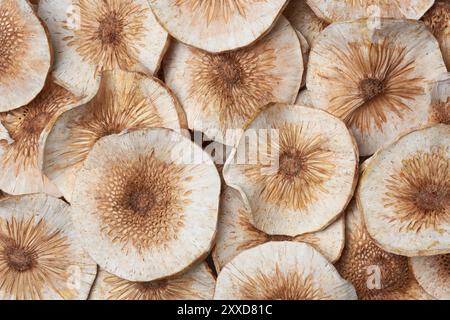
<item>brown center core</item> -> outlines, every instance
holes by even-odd
[[[100,40],[105,44],[116,45],[120,43],[121,39],[121,35],[123,31],[124,26],[122,20],[117,17],[117,13],[113,11],[106,17],[100,20],[99,24],[98,35]]]
[[[363,97],[365,101],[369,101],[373,99],[384,92],[384,86],[383,82],[377,79],[372,78],[368,78],[363,80],[360,83],[360,89]]]
[[[268,235],[268,241],[279,241],[277,242],[284,241],[293,241],[294,237],[290,236],[280,235]]]
[[[32,253],[29,252],[25,249],[17,247],[14,247],[7,252],[6,255],[9,267],[14,270],[18,272],[24,272],[29,270],[33,267],[35,263],[35,259]]]
[[[294,153],[283,153],[280,158],[279,169],[282,174],[288,177],[294,177],[299,175],[301,171],[303,166],[303,162],[301,158],[297,155]]]
[[[242,69],[240,64],[235,57],[228,54],[222,54],[217,61],[217,71],[226,84],[231,85],[235,85],[239,84],[242,79]]]
[[[450,195],[447,190],[437,186],[433,185],[427,185],[421,189],[418,193],[416,197],[416,204],[418,208],[425,211],[444,210],[450,201]]]
[[[137,190],[129,195],[128,202],[129,208],[138,214],[143,215],[145,215],[149,213],[154,206],[156,201],[154,194],[152,192],[143,190],[139,191]]]
[[[144,282],[137,283],[138,288],[141,290],[147,291],[148,290],[161,290],[166,288],[168,284],[168,281],[166,280],[156,280],[158,281]]]
[[[41,112],[25,122],[25,127],[24,129],[27,133],[32,134],[40,134],[43,130],[47,124],[49,115],[45,112]]]

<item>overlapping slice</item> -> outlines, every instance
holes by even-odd
[[[344,245],[344,219],[342,218],[323,231],[294,237],[289,236],[269,235],[257,229],[254,224],[251,212],[246,206],[239,192],[227,186],[222,194],[221,201],[221,209],[219,217],[219,222],[217,240],[213,255],[214,263],[217,270],[221,270],[225,265],[241,252],[261,244],[272,241],[281,241],[304,242],[309,244],[324,255],[327,260],[331,262],[338,260],[343,249]]]
[[[254,118],[265,105],[271,102],[280,102],[293,103],[300,87],[302,79],[303,67],[301,47],[295,31],[285,18],[281,18],[274,29],[266,36],[253,46],[240,50],[219,54],[211,54],[177,43],[172,46],[164,67],[166,83],[175,92],[186,112],[190,129],[204,133],[210,138],[227,145],[234,145],[240,134],[250,120]]]
[[[39,299],[50,300],[58,299],[75,300],[87,299],[91,287],[97,272],[97,266],[84,251],[80,246],[71,221],[69,211],[69,206],[63,201],[42,194],[19,197],[11,197],[0,202],[0,300],[35,300]]]
[[[18,109],[0,114],[0,189],[10,194],[15,195],[45,192],[54,195],[60,195],[59,191],[42,172],[43,167],[44,149],[47,137],[57,119],[62,113],[79,105],[84,102],[79,100],[71,93],[53,82],[49,81],[43,90],[31,103]]]
[[[164,280],[157,280],[150,282],[134,282],[122,279],[111,274],[103,270],[100,270],[91,292],[90,296],[90,300],[211,300],[214,293],[215,279],[206,263],[201,263],[188,272],[175,278]]]
[[[237,49],[249,45],[261,37],[271,28],[286,5],[287,0],[168,0],[148,0],[157,18],[173,37],[184,43],[210,52],[217,53]]]
[[[340,277],[335,268],[318,252],[308,245],[303,243],[289,242],[270,242],[242,252],[223,268],[217,280],[214,298],[220,300],[342,300],[356,300],[356,292],[352,285]]]
[[[346,232],[345,247],[340,260],[335,265],[340,275],[353,284],[356,290],[359,299],[364,300],[421,300],[432,298],[421,287],[416,280],[408,263],[408,258],[387,252],[377,246],[368,233],[365,227],[363,218],[357,207],[353,201],[347,210],[346,217]]]
[[[431,106],[432,110],[431,119],[430,119],[432,123],[441,123],[445,124],[450,125],[450,73],[446,73],[434,84],[432,93]]]
[[[39,4],[38,14],[48,26],[56,53],[55,58],[54,75],[58,82],[77,96],[92,97],[97,91],[102,71],[120,68],[129,71],[137,71],[152,76],[158,68],[168,44],[168,35],[157,22],[146,0],[42,0]]]
[[[425,257],[415,257],[411,258],[410,262],[414,275],[422,287],[432,296],[437,299],[446,300],[450,300],[450,254],[444,254],[446,255],[441,255]]]
[[[101,137],[122,132],[153,127],[163,127],[179,131],[186,125],[184,112],[176,99],[166,86],[157,79],[123,71],[116,70],[104,73],[99,91],[92,101],[85,105],[65,113],[56,123],[48,138],[45,150],[44,173],[56,184],[67,200],[71,200],[76,175],[93,146]]]
[[[314,106],[327,111],[344,120],[354,133],[362,156],[370,155],[390,143],[400,134],[419,128],[427,123],[431,110],[429,106],[431,84],[446,70],[437,41],[421,22],[403,20],[380,19],[377,29],[371,29],[366,20],[333,24],[321,33],[311,53],[307,81],[307,87],[310,92]]]
[[[220,189],[220,179],[213,161],[202,149],[186,138],[170,130],[158,128],[132,132],[124,135],[114,135],[103,138],[97,142],[88,156],[76,180],[72,202],[72,214],[84,247],[101,267],[110,273],[127,280],[143,282],[156,280],[182,273],[209,253],[216,231]]]
[[[44,27],[36,16],[28,1],[24,0],[0,0],[0,112],[12,110],[27,104],[37,96],[44,86],[50,68],[51,60],[51,53],[48,39]]]
[[[345,21],[355,20],[361,18],[372,17],[374,20],[380,18],[415,19],[420,19],[430,7],[434,4],[434,0],[330,0],[306,0],[309,5],[317,15],[328,22]]]
[[[367,230],[379,246],[390,252],[407,256],[425,256],[450,253],[450,127],[442,124],[436,126],[415,131],[401,138],[397,141],[379,152],[370,160],[361,178],[358,193],[358,204],[366,222]]]
[[[358,161],[357,148],[352,136],[342,121],[323,111],[310,108],[280,104],[275,104],[260,113],[246,131],[239,145],[224,167],[224,177],[227,184],[244,194],[244,199],[248,199],[256,227],[268,234],[285,235],[293,236],[323,230],[338,218],[351,199],[356,184]]]

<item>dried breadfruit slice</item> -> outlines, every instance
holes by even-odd
[[[390,253],[377,246],[368,233],[365,227],[363,218],[354,201],[353,200],[346,212],[346,226],[345,247],[340,260],[335,265],[340,275],[353,284],[360,300],[423,300],[432,298],[421,287],[416,280],[408,263],[408,258]]]
[[[432,92],[431,104],[432,112],[430,121],[433,123],[441,123],[445,124],[450,125],[450,73],[446,73],[434,84]]]
[[[43,88],[51,65],[51,50],[45,29],[37,17],[28,1],[24,0],[0,0],[0,112],[9,111],[20,107],[27,104],[36,97]]]
[[[12,195],[16,195],[36,193],[47,193],[58,197],[60,193],[55,186],[43,173],[43,161],[45,144],[49,133],[60,115],[64,112],[80,105],[84,102],[79,100],[72,94],[50,80],[41,92],[32,102],[25,106],[8,112],[0,113],[0,189]]]
[[[57,299],[72,300],[83,300],[87,298],[97,273],[97,266],[80,246],[70,218],[69,207],[64,201],[41,194],[16,197],[11,197],[0,202],[0,300],[53,300]]]
[[[134,282],[122,279],[107,272],[101,269],[98,274],[90,295],[90,300],[210,300],[213,298],[215,285],[215,278],[206,263],[201,263],[188,272],[175,278],[169,279],[150,281],[152,282]]]
[[[324,20],[320,18],[314,13],[305,0],[291,0],[288,5],[284,13],[286,17],[291,23],[294,28],[300,32],[305,37],[311,47],[313,45],[314,41],[317,37],[329,24]]]
[[[323,231],[294,237],[278,235],[269,235],[257,229],[254,225],[253,218],[251,212],[246,206],[239,192],[227,186],[221,195],[221,208],[219,216],[219,222],[217,239],[215,248],[213,252],[213,259],[217,270],[221,270],[225,265],[241,252],[267,242],[274,241],[281,241],[304,242],[309,244],[322,254],[328,261],[333,262],[338,261],[344,246],[344,227],[345,223],[344,218],[341,218]]]
[[[136,71],[151,76],[158,70],[160,63],[168,45],[168,35],[156,20],[146,0],[40,0],[38,13],[48,26],[56,54],[53,74],[59,83],[79,97],[92,97],[97,91],[102,72],[119,68],[128,71]]]
[[[442,54],[448,70],[450,71],[450,0],[444,0],[442,1],[437,1],[434,5],[425,15],[422,19],[426,26],[430,29],[433,34],[437,39],[441,48]]]
[[[437,299],[446,300],[450,300],[450,254],[424,257],[412,257],[410,260],[410,264],[415,277],[421,286],[432,296]]]
[[[131,132],[127,134],[104,137],[94,145],[76,179],[72,201],[72,215],[84,246],[94,260],[105,270],[121,278],[131,281],[145,282],[157,280],[182,273],[206,256],[212,247],[217,225],[220,190],[220,178],[213,162],[203,150],[185,137],[168,129],[157,128]]]
[[[302,88],[306,85],[306,81],[307,67],[309,60],[309,55],[311,48],[308,42],[305,37],[301,34],[301,32],[296,30],[296,32],[300,42],[302,52],[303,64],[304,70],[302,78],[301,87]]]
[[[431,84],[442,74],[447,72],[437,41],[422,23],[409,20],[380,19],[378,28],[372,29],[366,20],[361,20],[334,24],[322,32],[311,52],[307,80],[307,85],[315,107],[325,110],[344,120],[352,130],[357,140],[361,156],[368,156],[392,142],[398,135],[421,127],[427,124],[431,109],[424,106],[429,106]]]
[[[247,200],[254,219],[255,227],[271,235],[285,235],[294,236],[323,230],[336,220],[352,198],[358,175],[358,157],[356,143],[343,122],[324,111],[305,107],[281,104],[275,104],[262,111],[248,128],[235,151],[224,166],[224,177],[227,184],[241,192]]]
[[[287,0],[161,0],[148,0],[160,24],[177,40],[186,44],[209,52],[216,53],[238,49],[251,44],[267,33],[276,21],[287,4]]]
[[[218,276],[214,298],[218,300],[356,300],[356,292],[352,285],[340,277],[335,268],[322,255],[307,244],[294,242],[270,242],[242,252],[226,265]]]
[[[301,85],[303,70],[302,52],[299,40],[295,31],[286,19],[281,17],[273,30],[253,46],[240,50],[219,54],[211,54],[177,43],[172,46],[164,65],[166,83],[172,88],[179,99],[187,114],[189,129],[202,132],[211,139],[224,144],[233,146],[249,121],[253,119],[264,106],[271,102],[280,102],[293,103]]]
[[[368,232],[380,247],[387,251],[406,256],[426,256],[450,253],[450,126],[441,124],[435,126],[411,132],[376,154],[369,162],[361,178],[357,195],[358,205],[364,217]]]
[[[330,22],[336,22],[356,20],[362,18],[366,18],[370,17],[374,19],[385,18],[408,19],[419,20],[432,6],[435,0],[415,0],[411,1],[399,0],[335,0],[331,1],[327,0],[305,0],[311,8],[321,19]]]
[[[44,172],[58,187],[66,199],[70,202],[76,175],[94,144],[102,137],[113,134],[118,134],[126,130],[130,131],[154,127],[162,127],[179,131],[186,125],[184,112],[176,99],[169,89],[160,80],[135,73],[118,70],[104,72],[100,87],[96,96],[86,104],[63,114],[58,120],[50,134],[45,148],[44,165]]]

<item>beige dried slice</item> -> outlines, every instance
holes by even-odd
[[[118,69],[140,72],[150,76],[156,73],[168,44],[168,35],[156,20],[146,0],[42,0],[39,4],[38,13],[48,26],[56,53],[53,73],[59,83],[78,96],[91,97],[97,92],[102,71]]]
[[[345,222],[343,217],[322,232],[301,235],[296,237],[277,235],[272,236],[265,233],[254,227],[254,223],[251,212],[246,206],[239,192],[227,186],[221,195],[221,207],[219,217],[218,233],[215,248],[213,252],[213,259],[217,270],[220,270],[240,252],[271,241],[281,241],[304,242],[309,244],[322,254],[329,262],[336,262],[339,258],[344,246],[344,228]]]
[[[48,138],[45,150],[44,161],[44,172],[57,186],[67,200],[71,201],[74,183],[76,176],[88,154],[96,142],[102,137],[123,132],[154,127],[162,127],[172,129],[179,132],[185,124],[184,113],[175,97],[165,85],[157,79],[134,73],[118,70],[104,72],[98,93],[91,101],[84,105],[63,114],[58,120]]]
[[[43,88],[50,69],[51,61],[51,50],[45,29],[35,14],[27,0],[0,0],[0,112],[9,111],[20,107],[27,104],[36,97]]]
[[[430,103],[431,84],[446,70],[437,41],[422,23],[409,20],[380,19],[378,28],[372,29],[366,20],[362,20],[334,24],[322,32],[311,51],[307,83],[315,107],[325,110],[344,120],[352,130],[357,140],[361,156],[370,155],[390,143],[400,134],[419,128],[427,123],[431,112]]]
[[[354,285],[359,299],[362,300],[422,300],[432,298],[421,287],[416,280],[408,263],[408,258],[390,253],[377,246],[368,233],[365,227],[363,218],[354,200],[346,211],[346,226],[345,247],[340,260],[334,265],[341,276]]]
[[[266,36],[253,46],[240,50],[219,54],[211,54],[177,43],[172,46],[164,66],[166,83],[172,88],[183,106],[186,112],[190,129],[204,133],[210,138],[227,145],[234,145],[248,122],[255,117],[264,106],[271,102],[280,102],[293,103],[301,85],[303,70],[302,53],[300,43],[295,31],[286,19],[281,17],[274,29]]]
[[[441,123],[445,124],[450,125],[450,73],[446,73],[434,84],[432,92],[431,104],[432,112],[430,122],[435,123]]]
[[[157,128],[131,132],[127,134],[109,136],[101,139],[94,145],[76,179],[72,201],[72,214],[84,247],[103,269],[121,278],[132,281],[145,282],[157,280],[182,273],[206,256],[212,246],[216,231],[220,190],[220,178],[213,162],[203,150],[185,137],[168,129]]]
[[[214,299],[219,300],[356,300],[356,292],[352,285],[340,277],[335,268],[322,255],[307,244],[292,242],[270,242],[242,252],[226,265],[220,273],[217,280]]]
[[[446,300],[450,300],[450,254],[445,254],[443,255],[425,257],[414,257],[410,259],[410,264],[415,277],[421,286],[432,296],[437,299]]]
[[[224,168],[224,177],[227,184],[241,192],[248,203],[253,215],[255,226],[268,234],[295,236],[323,230],[336,220],[352,198],[358,174],[358,157],[356,145],[352,136],[342,121],[323,111],[304,107],[281,104],[275,104],[263,111],[247,129],[240,143],[228,160]]]
[[[364,217],[368,232],[380,247],[389,252],[406,256],[426,256],[450,253],[450,126],[441,124],[409,133],[379,152],[371,159],[362,176],[357,194],[358,205]]]
[[[291,0],[288,5],[284,13],[286,17],[291,23],[296,30],[300,31],[307,40],[311,47],[318,36],[328,25],[328,23],[320,18],[314,13],[305,0]]]
[[[304,70],[302,78],[301,87],[302,88],[306,85],[306,81],[307,67],[309,59],[309,54],[311,49],[309,44],[305,37],[302,35],[300,31],[296,30],[297,35],[299,39],[301,47],[303,62],[303,66]]]
[[[331,1],[327,0],[305,0],[311,8],[321,19],[330,22],[338,22],[354,20],[362,18],[373,18],[375,24],[379,18],[413,19],[418,20],[434,5],[434,0],[416,0],[412,1],[398,0],[335,0]]]
[[[70,216],[69,207],[64,201],[41,194],[9,198],[0,202],[0,300],[34,300],[38,299],[49,300],[61,299],[70,300],[83,300],[87,298],[97,273],[97,266],[84,251],[79,244]]]
[[[60,193],[55,186],[43,173],[43,161],[45,144],[49,133],[60,115],[64,112],[80,105],[83,101],[78,100],[74,95],[50,80],[43,90],[31,103],[18,109],[0,114],[0,189],[12,195],[18,195],[44,192],[58,197]]]
[[[210,300],[214,297],[215,279],[206,263],[201,263],[186,273],[175,278],[148,282],[134,282],[122,279],[107,272],[101,269],[98,274],[90,295],[90,300]]]
[[[253,43],[270,30],[287,4],[287,0],[168,0],[148,0],[160,24],[177,40],[186,44],[209,52],[216,53],[238,49]]]
[[[297,97],[295,104],[295,105],[308,107],[312,108],[314,107],[311,96],[310,92],[306,89],[303,89],[299,94]]]
[[[448,70],[450,71],[450,0],[441,0],[436,2],[432,8],[428,11],[422,19],[425,24],[431,31],[438,41]]]

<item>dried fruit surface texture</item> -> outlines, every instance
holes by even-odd
[[[381,19],[379,29],[371,29],[368,20],[333,24],[320,35],[311,53],[307,84],[314,106],[327,111],[344,120],[352,130],[357,140],[361,155],[367,156],[393,141],[398,135],[426,125],[432,111],[430,107],[430,96],[431,84],[447,71],[437,41],[423,24],[414,21]]]

